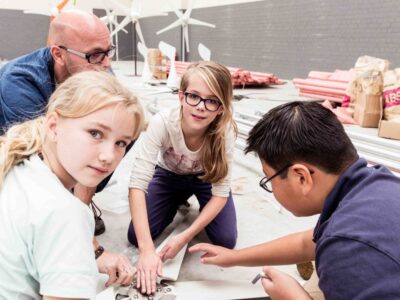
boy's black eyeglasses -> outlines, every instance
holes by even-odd
[[[197,106],[199,103],[203,101],[205,106],[206,110],[213,112],[217,111],[222,104],[219,100],[213,99],[205,99],[193,93],[188,92],[184,92],[185,98],[186,103],[191,106]]]
[[[260,187],[261,187],[265,190],[270,193],[272,193],[272,187],[271,180],[276,177],[283,173],[285,171],[290,167],[292,166],[292,164],[288,164],[283,168],[270,177],[268,177],[266,176],[261,179],[259,183]]]
[[[91,64],[99,64],[104,60],[106,56],[110,58],[112,58],[115,54],[116,50],[116,46],[111,46],[111,48],[105,51],[99,51],[92,53],[87,54],[82,52],[71,49],[61,45],[58,46],[58,47],[68,52],[78,56],[84,58]]]
[[[268,177],[266,176],[261,179],[259,183],[260,187],[261,187],[265,190],[270,193],[272,193],[272,187],[271,180],[276,177],[280,175],[290,167],[294,164],[288,164],[283,168],[278,171],[273,175],[270,177]],[[314,172],[313,170],[309,170],[310,174],[313,174]]]

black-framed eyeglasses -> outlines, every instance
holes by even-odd
[[[115,46],[111,46],[111,48],[105,51],[98,51],[91,53],[87,54],[76,50],[71,49],[61,45],[58,46],[58,47],[68,52],[78,56],[84,58],[91,64],[100,64],[104,60],[106,56],[110,58],[114,56],[116,51],[116,47]]]
[[[270,177],[268,177],[266,176],[261,179],[259,183],[260,187],[261,187],[265,190],[270,193],[272,193],[272,187],[271,180],[280,175],[290,167],[292,166],[292,164],[288,164],[283,168],[278,171],[273,175]]]
[[[271,180],[280,175],[293,165],[294,164],[289,164],[287,165],[278,171],[273,175],[270,177],[268,177],[266,176],[261,179],[259,183],[260,187],[261,187],[265,190],[270,193],[272,193],[272,187]],[[310,174],[313,174],[314,172],[313,170],[309,170]]]
[[[200,104],[200,102],[204,102],[204,107],[205,105],[206,110],[213,112],[217,111],[222,104],[219,100],[213,99],[205,99],[196,94],[188,92],[184,92],[185,98],[186,103],[191,106],[196,106]]]

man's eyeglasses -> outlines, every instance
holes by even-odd
[[[193,93],[188,92],[184,92],[185,98],[186,103],[191,106],[197,106],[199,103],[203,101],[205,106],[206,110],[213,112],[217,111],[218,109],[222,104],[219,100],[213,99],[205,99]]]
[[[115,54],[116,50],[116,46],[111,46],[111,48],[105,51],[99,51],[92,53],[88,54],[68,48],[64,46],[60,45],[58,47],[68,52],[78,56],[84,58],[91,64],[100,64],[104,60],[106,56],[110,58],[112,58]]]

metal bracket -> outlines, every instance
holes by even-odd
[[[136,280],[130,286],[126,287],[120,287],[115,290],[115,300],[174,300],[176,297],[175,288],[172,286],[165,283],[161,283],[156,285],[156,290],[155,294],[149,295],[142,294],[136,287]]]

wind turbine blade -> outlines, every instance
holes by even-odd
[[[111,34],[111,36],[112,36],[122,29],[123,28],[128,24],[131,22],[130,16],[126,16],[123,20],[115,29]]]
[[[137,45],[138,47],[139,52],[145,59],[147,55],[146,51],[147,53],[147,47],[143,44],[140,42],[139,41]]]
[[[116,27],[119,26],[119,23],[117,22],[113,19],[112,21],[111,19],[111,23]],[[125,29],[123,28],[120,30],[122,31],[126,34],[129,32]]]
[[[139,38],[141,42],[145,45],[145,44],[141,28],[139,21],[136,21],[135,28]]]
[[[117,0],[107,0],[110,2],[114,5],[114,7],[118,9],[119,11],[124,12],[122,13],[126,16],[129,16],[130,14],[130,8],[124,5]]]
[[[167,56],[170,60],[175,60],[176,48],[171,45],[168,44],[162,41],[160,41],[158,47],[161,51],[163,54],[163,55]]]
[[[187,16],[189,19],[192,11],[192,8],[190,8],[186,10],[184,14],[186,16]]]
[[[183,13],[179,10],[178,9],[174,9],[174,13],[176,14],[178,18],[182,18],[183,17]]]
[[[186,48],[187,52],[190,52],[189,45],[189,31],[188,31],[189,29],[187,25],[183,28],[184,32],[184,38],[186,46]]]
[[[145,45],[140,42],[138,42],[137,45],[138,50],[140,54],[144,57],[144,63],[142,73],[142,82],[149,82],[152,80],[153,76],[153,75],[150,69],[148,61],[148,49]]]
[[[196,19],[191,18],[188,20],[188,24],[195,25],[196,25],[204,26],[213,28],[217,27],[213,24],[201,21]]]
[[[204,44],[200,43],[199,43],[198,47],[198,51],[201,58],[205,61],[209,61],[211,57],[211,53],[210,49],[208,49]]]
[[[179,26],[182,25],[182,21],[183,20],[179,19],[175,21],[168,26],[158,31],[157,34],[158,35],[164,32]]]
[[[103,23],[108,24],[109,23],[109,19],[108,16],[102,16],[104,17],[100,17],[100,19]]]

